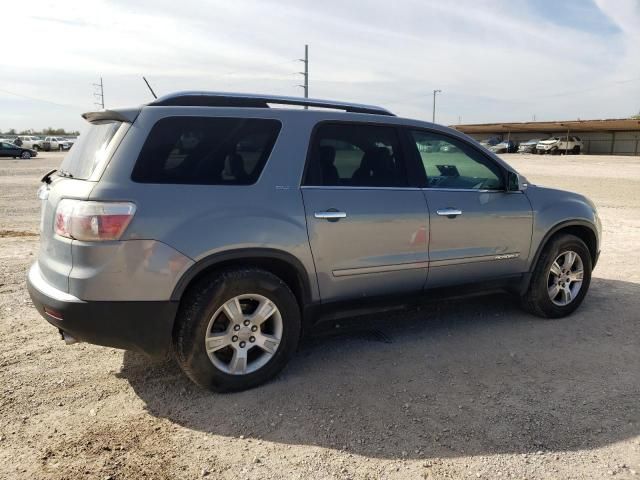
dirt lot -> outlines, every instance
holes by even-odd
[[[155,478],[530,478],[640,478],[640,469],[640,157],[564,157],[508,156],[508,160],[532,181],[585,193],[598,204],[604,225],[604,243],[589,295],[579,312],[562,321],[543,321],[521,312],[513,298],[500,296],[430,305],[417,311],[371,318],[376,330],[307,340],[290,366],[274,381],[261,388],[237,394],[216,395],[194,388],[171,362],[154,363],[137,354],[83,344],[67,346],[31,306],[24,283],[26,270],[37,254],[38,201],[34,198],[40,176],[59,163],[59,154],[45,154],[29,161],[0,160],[0,478],[94,479]]]

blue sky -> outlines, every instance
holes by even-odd
[[[27,0],[3,7],[3,16],[15,20],[3,26],[4,39],[11,39],[0,66],[0,130],[48,127],[80,128],[83,124],[79,114],[94,108],[93,83],[104,77],[106,107],[139,105],[151,99],[140,76],[147,75],[157,93],[197,89],[300,95],[300,69],[304,43],[310,44],[310,86],[311,96],[383,105],[400,115],[430,120],[433,89],[439,89],[437,122],[448,124],[490,122],[565,119],[626,117],[640,111],[640,0],[463,0],[444,2],[440,0],[349,0],[254,0],[214,1],[190,0],[67,0],[62,8],[59,1]]]

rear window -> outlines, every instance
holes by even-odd
[[[87,179],[91,175],[95,168],[105,158],[111,143],[116,133],[121,126],[123,122],[111,122],[100,124],[91,124],[88,128],[78,139],[64,159],[60,167],[60,171],[70,174],[75,178],[80,179]]]
[[[142,183],[196,184],[209,185],[247,185],[255,183],[260,175],[276,141],[281,125],[279,121],[270,119],[217,118],[201,117],[170,117],[158,121],[152,129],[141,151],[132,174],[132,180]]]

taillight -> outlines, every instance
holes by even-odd
[[[56,234],[65,237],[85,241],[95,241],[118,240],[124,232],[132,219],[136,209],[135,204],[128,202],[102,202],[64,199],[59,202],[56,210],[54,226]]]

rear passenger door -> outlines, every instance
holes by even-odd
[[[430,130],[410,130],[409,135],[426,172],[427,186],[424,191],[430,211],[430,242],[429,249],[430,263],[428,288],[479,282],[517,275],[526,271],[532,232],[533,215],[529,199],[520,191],[507,191],[505,169],[486,154],[469,142]]]
[[[312,136],[302,188],[309,238],[316,268],[322,302],[330,302],[349,299],[362,299],[385,294],[420,292],[426,279],[428,263],[428,213],[425,199],[420,189],[408,182],[414,168],[415,156],[405,155],[401,146],[399,130],[393,126],[352,123],[327,123],[318,124]]]

